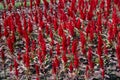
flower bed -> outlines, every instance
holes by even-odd
[[[54,0],[46,1],[48,0],[43,0],[43,3],[41,4],[40,0],[30,0],[28,7],[25,0],[22,5],[16,10],[14,0],[8,4],[6,10],[2,10],[0,17],[0,75],[0,79],[17,80],[57,80],[55,79],[62,80],[92,80],[96,79],[101,80],[105,79],[114,80],[120,79],[120,31],[119,33],[120,27],[120,0],[105,0],[107,1],[101,0],[102,1],[96,0],[60,0],[58,1]]]

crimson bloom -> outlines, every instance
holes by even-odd
[[[71,62],[69,66],[69,69],[71,73],[73,70],[73,63]]]

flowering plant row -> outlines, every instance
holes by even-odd
[[[21,6],[16,10],[14,6],[15,4],[15,0],[10,0],[12,1],[7,0],[7,4],[4,6],[8,6],[8,10],[3,10],[2,13],[0,23],[1,21],[0,28],[0,64],[3,67],[0,67],[0,74],[3,75],[4,72],[4,77],[8,79],[14,79],[18,80],[23,79],[32,80],[36,79],[37,80],[43,79],[48,80],[54,80],[58,79],[63,80],[72,80],[77,79],[75,80],[86,79],[86,80],[93,79],[98,79],[102,80],[112,78],[109,74],[120,69],[120,34],[119,30],[120,22],[120,0],[81,0],[51,0],[48,2],[47,0],[43,0],[43,2],[41,5],[41,0],[30,0],[30,5],[28,8],[26,5],[27,1],[25,0],[23,2],[23,6]],[[116,77],[120,77],[117,73],[115,73]],[[115,68],[113,72],[112,71],[113,66]]]

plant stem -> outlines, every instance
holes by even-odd
[[[5,64],[3,62],[4,72],[4,76],[6,80],[6,75]]]

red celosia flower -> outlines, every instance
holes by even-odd
[[[80,9],[80,16],[84,21],[86,16],[85,14],[86,13],[82,11],[84,10]]]
[[[93,71],[94,65],[94,64],[92,60],[92,48],[90,47],[88,51],[88,63],[90,67],[90,69],[92,69]]]
[[[32,10],[32,4],[33,0],[30,0],[30,7]]]
[[[118,44],[116,47],[116,56],[118,61],[119,69],[120,67],[120,46]]]
[[[63,0],[59,0],[58,7],[58,9],[64,9],[64,5]]]
[[[29,50],[30,40],[28,36],[27,32],[24,31],[25,44],[26,51],[28,52]]]
[[[103,60],[99,55],[99,62],[100,68],[104,69],[102,68],[104,68],[104,64]]]
[[[49,27],[50,26],[46,25],[45,30],[46,30],[46,34],[49,35],[49,34],[50,30],[49,32]]]
[[[91,20],[93,16],[93,10],[90,9],[88,13],[87,18],[89,20]]]
[[[12,4],[9,4],[8,7],[9,12],[12,8]]]
[[[103,9],[104,9],[105,5],[105,1],[103,0],[102,0],[100,4],[100,8]]]
[[[7,28],[4,28],[4,36],[7,38],[9,35]]]
[[[39,68],[38,64],[35,64],[35,66],[36,74],[39,75]]]
[[[98,14],[97,23],[97,32],[102,32],[102,28],[101,25],[102,24],[101,20],[102,22],[101,17],[101,13]]]
[[[37,24],[38,22],[38,18],[37,11],[35,11],[33,17],[34,22]],[[42,25],[42,27],[43,27],[43,26]]]
[[[11,72],[13,68],[12,69],[12,65],[11,64],[9,68]]]
[[[6,17],[7,15],[5,10],[2,15],[2,16],[3,21]]]
[[[50,7],[50,13],[53,14],[53,9],[54,8]]]
[[[62,36],[64,32],[63,31],[62,27],[61,26],[58,28],[58,32],[59,36]]]
[[[14,61],[14,67],[17,68],[18,66],[18,64],[15,58]]]
[[[47,13],[47,9],[45,8],[43,13],[46,19],[47,19],[48,14]]]
[[[102,54],[102,49],[103,41],[101,36],[99,34],[98,36],[98,45],[97,49],[97,53],[100,57]]]
[[[79,67],[79,60],[77,56],[78,55],[74,55],[74,67],[77,68]]]
[[[49,54],[50,52],[50,57],[52,57],[53,51],[51,48],[50,50]]]
[[[59,55],[61,54],[60,50],[60,46],[58,42],[56,45],[56,54]]]
[[[36,41],[34,39],[32,42],[32,51],[35,51],[36,47]]]
[[[71,45],[70,44],[70,37],[68,37],[67,40],[67,46]]]
[[[77,46],[78,42],[76,38],[74,41],[73,39],[72,46],[72,53],[75,54],[77,49]]]
[[[105,20],[107,20],[109,15],[109,11],[107,10],[105,11],[104,12],[104,16],[103,17],[107,19]],[[107,21],[106,21],[106,22],[107,22]]]
[[[53,41],[53,33],[51,29],[50,32],[50,37]]]
[[[55,74],[56,74],[56,66],[54,61],[52,61],[52,73]]]
[[[43,59],[42,54],[38,49],[37,55],[38,53],[38,59],[40,64],[44,63],[43,62]]]
[[[118,32],[117,39],[117,43],[120,44],[120,32]]]
[[[92,41],[94,37],[94,30],[93,32],[94,28],[92,27],[91,26],[89,35],[90,37],[90,41]]]
[[[74,28],[71,23],[70,23],[68,27],[69,32],[71,36],[74,36]]]
[[[26,59],[26,55],[25,52],[22,56],[23,62],[25,66]]]
[[[53,39],[50,43],[51,46],[54,45],[54,41]]]
[[[18,78],[18,75],[19,73],[17,68],[15,68],[15,74]]]
[[[13,46],[13,42],[10,41],[12,41],[11,37],[8,37],[7,40],[7,44],[9,48],[11,53],[15,52],[14,51]]]
[[[100,56],[102,56],[102,47],[98,46],[97,49],[97,54]]]
[[[18,31],[21,36],[22,34],[22,27],[21,23],[18,23]]]
[[[0,51],[2,60],[6,59],[5,58],[5,54],[3,50]]]
[[[12,16],[13,18],[12,14],[10,17],[9,26],[11,31],[14,32],[15,32],[16,28],[14,24],[14,22]]]
[[[68,18],[64,11],[62,11],[60,15],[60,20],[64,22],[68,20]]]
[[[67,28],[67,22],[64,22],[63,27],[64,30],[68,29]],[[65,19],[65,21],[66,21],[66,20]]]
[[[24,0],[23,4],[25,8],[27,4],[27,1],[25,0]]]
[[[102,74],[102,78],[106,77],[105,76],[105,71],[106,70],[102,69],[101,74]]]
[[[68,13],[68,15],[71,17],[75,17],[75,16],[72,10],[71,9],[70,7],[68,10],[69,15]]]
[[[54,17],[53,24],[55,31],[58,29],[57,19],[55,18]]]
[[[98,46],[102,47],[103,43],[102,36],[100,35],[98,35]]]
[[[82,48],[82,53],[85,54],[86,52],[85,48]]]
[[[14,66],[15,70],[15,74],[18,78],[18,70],[17,67],[18,69],[18,64],[15,58],[14,61]]]
[[[20,22],[21,24],[20,15],[19,13],[15,13],[14,15],[15,19],[15,23],[18,25]]]
[[[29,18],[28,23],[28,31],[30,34],[33,30],[32,24]]]
[[[67,60],[66,54],[63,54],[62,57],[63,62],[64,60],[64,64],[66,64]]]
[[[21,54],[19,52],[17,56],[18,61],[20,61],[21,57]]]
[[[39,6],[40,5],[40,1],[42,0],[36,0],[36,6]]]
[[[84,0],[79,0],[78,3],[79,10],[82,8],[84,8]]]
[[[71,53],[71,49],[66,50],[68,51],[68,55],[69,54]]]
[[[75,12],[76,14],[76,9],[75,4],[76,6],[76,0],[72,0],[71,5],[71,10]]]
[[[13,32],[11,38],[13,44],[16,40],[15,33]]]
[[[118,30],[117,26],[113,26],[113,37],[115,38],[118,31]]]
[[[14,7],[15,3],[15,0],[12,0],[12,4]]]
[[[9,3],[10,5],[10,0],[6,0],[7,5],[7,7]]]
[[[24,26],[24,30],[27,30],[27,22],[25,18],[25,16],[23,19],[24,23],[23,21]]]
[[[88,51],[88,62],[89,64],[92,60],[92,48],[90,47]]]
[[[87,64],[85,72],[85,75],[88,79],[89,75],[88,72],[89,68]]]
[[[44,22],[41,20],[39,20],[39,26],[42,30],[44,27]]]
[[[82,48],[84,48],[86,42],[85,35],[81,30],[80,33],[80,40]]]
[[[67,51],[67,43],[66,42],[67,40],[65,35],[62,35],[62,44],[61,42],[63,51],[65,54]]]
[[[28,69],[30,66],[30,58],[28,52],[26,52],[25,57],[25,64]]]
[[[113,27],[111,23],[108,23],[109,28],[108,29],[108,39],[110,43],[113,38],[114,37],[113,32]]]
[[[42,41],[43,43],[44,38],[43,40],[43,35],[41,31],[39,31],[38,39],[39,45]]]
[[[86,31],[87,36],[88,36],[88,32],[89,34],[91,29],[90,23],[90,21],[87,26]]]
[[[50,0],[50,3],[53,5],[55,2],[55,0]]]
[[[80,19],[78,19],[76,24],[76,28],[79,29],[81,28],[81,23]]]
[[[119,3],[119,0],[114,0],[114,3],[117,4]]]
[[[49,3],[45,0],[43,0],[45,8],[47,9],[49,5]]]
[[[56,57],[58,56],[55,56],[55,60],[54,60],[56,68],[58,68],[60,63],[59,62],[58,58]]]
[[[2,36],[2,29],[1,28],[2,26],[0,24],[0,39]]]
[[[69,69],[71,73],[73,70],[73,63],[71,62],[69,66]]]
[[[41,46],[40,44],[42,52],[44,55],[45,57],[46,53],[46,44],[44,40],[42,43],[41,41]]]
[[[7,29],[8,23],[8,19],[6,17],[8,16],[5,16],[5,18],[3,24],[4,29]]]
[[[91,60],[89,63],[90,69],[93,70],[94,68],[94,62]]]
[[[36,79],[37,80],[39,80],[38,76]]]

